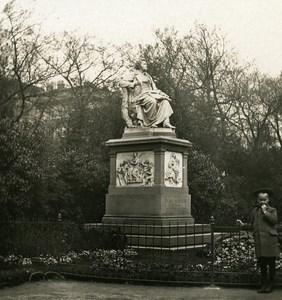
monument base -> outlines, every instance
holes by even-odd
[[[170,248],[191,246],[196,244],[201,245],[204,239],[208,239],[208,226],[194,226],[194,219],[191,214],[191,199],[187,179],[187,166],[188,148],[192,145],[189,141],[176,138],[175,130],[168,128],[126,128],[121,139],[110,140],[105,144],[110,150],[110,183],[106,200],[106,213],[102,221],[104,226],[120,232],[125,230],[129,246],[136,247]]]
[[[165,226],[173,225],[177,225],[194,224],[194,218],[191,216],[158,216],[160,217],[154,216],[137,216],[139,215],[131,216],[120,216],[108,215],[110,216],[105,215],[102,220],[103,224],[113,224],[111,225],[119,224],[119,226],[122,226],[122,224],[143,225],[167,225]]]
[[[110,148],[110,155],[111,159],[110,172],[111,177],[108,192],[106,196],[106,213],[103,219],[103,223],[117,223],[170,224],[193,224],[194,220],[191,214],[191,199],[187,182],[187,148],[192,145],[189,141],[177,138],[174,130],[169,128],[126,128],[121,139],[109,140],[105,145]]]
[[[211,228],[210,224],[174,224],[168,223],[167,225],[123,223],[122,224],[112,223],[94,224],[85,224],[85,229],[98,228],[111,232],[125,234],[128,247],[140,249],[167,250],[190,250],[201,249],[211,242]]]

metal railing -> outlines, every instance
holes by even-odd
[[[21,264],[21,260],[27,259],[39,268],[44,266],[50,270],[73,277],[108,278],[122,280],[181,283],[185,284],[222,285],[248,285],[257,284],[258,276],[252,234],[247,230],[243,231],[239,226],[216,226],[212,217],[211,222],[207,224],[168,223],[164,224],[143,224],[139,223],[121,224],[116,223],[104,224],[78,224],[59,222],[0,222],[0,254],[8,265],[12,268],[15,263]],[[278,278],[281,278],[280,267],[282,261],[278,261]]]

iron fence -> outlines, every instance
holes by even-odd
[[[149,224],[134,223],[122,224],[115,223],[105,224],[98,223],[92,224],[79,224],[59,222],[0,222],[0,254],[3,258],[5,265],[12,268],[15,264],[36,265],[37,268],[47,268],[52,271],[58,272],[66,276],[73,277],[138,281],[212,285],[247,285],[258,284],[258,275],[251,230],[243,230],[238,226],[215,226],[213,218],[209,224],[189,224],[185,223]],[[277,260],[277,272],[278,283],[282,284],[281,260]]]

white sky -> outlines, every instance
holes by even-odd
[[[87,33],[96,36],[104,41],[118,44],[128,42],[132,44],[154,42],[153,30],[166,26],[173,26],[182,34],[188,33],[196,21],[205,24],[210,28],[218,26],[237,51],[242,59],[249,61],[255,59],[255,63],[260,71],[277,77],[282,70],[282,0],[17,0],[24,8],[34,8],[38,20],[45,19],[43,26],[44,32],[79,30],[82,34]],[[7,0],[0,0],[0,9],[2,10]]]

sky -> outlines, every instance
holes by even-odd
[[[282,70],[282,0],[79,0],[16,0],[25,8],[34,10],[34,17],[36,21],[42,21],[43,31],[47,33],[76,30],[82,34],[94,35],[105,42],[120,44],[129,42],[133,44],[154,42],[154,29],[174,26],[181,34],[187,34],[194,26],[195,22],[204,24],[209,28],[218,27],[227,38],[235,49],[241,59],[249,62],[253,61],[259,70],[272,76],[278,76]],[[7,0],[0,0],[0,9],[2,10]]]

